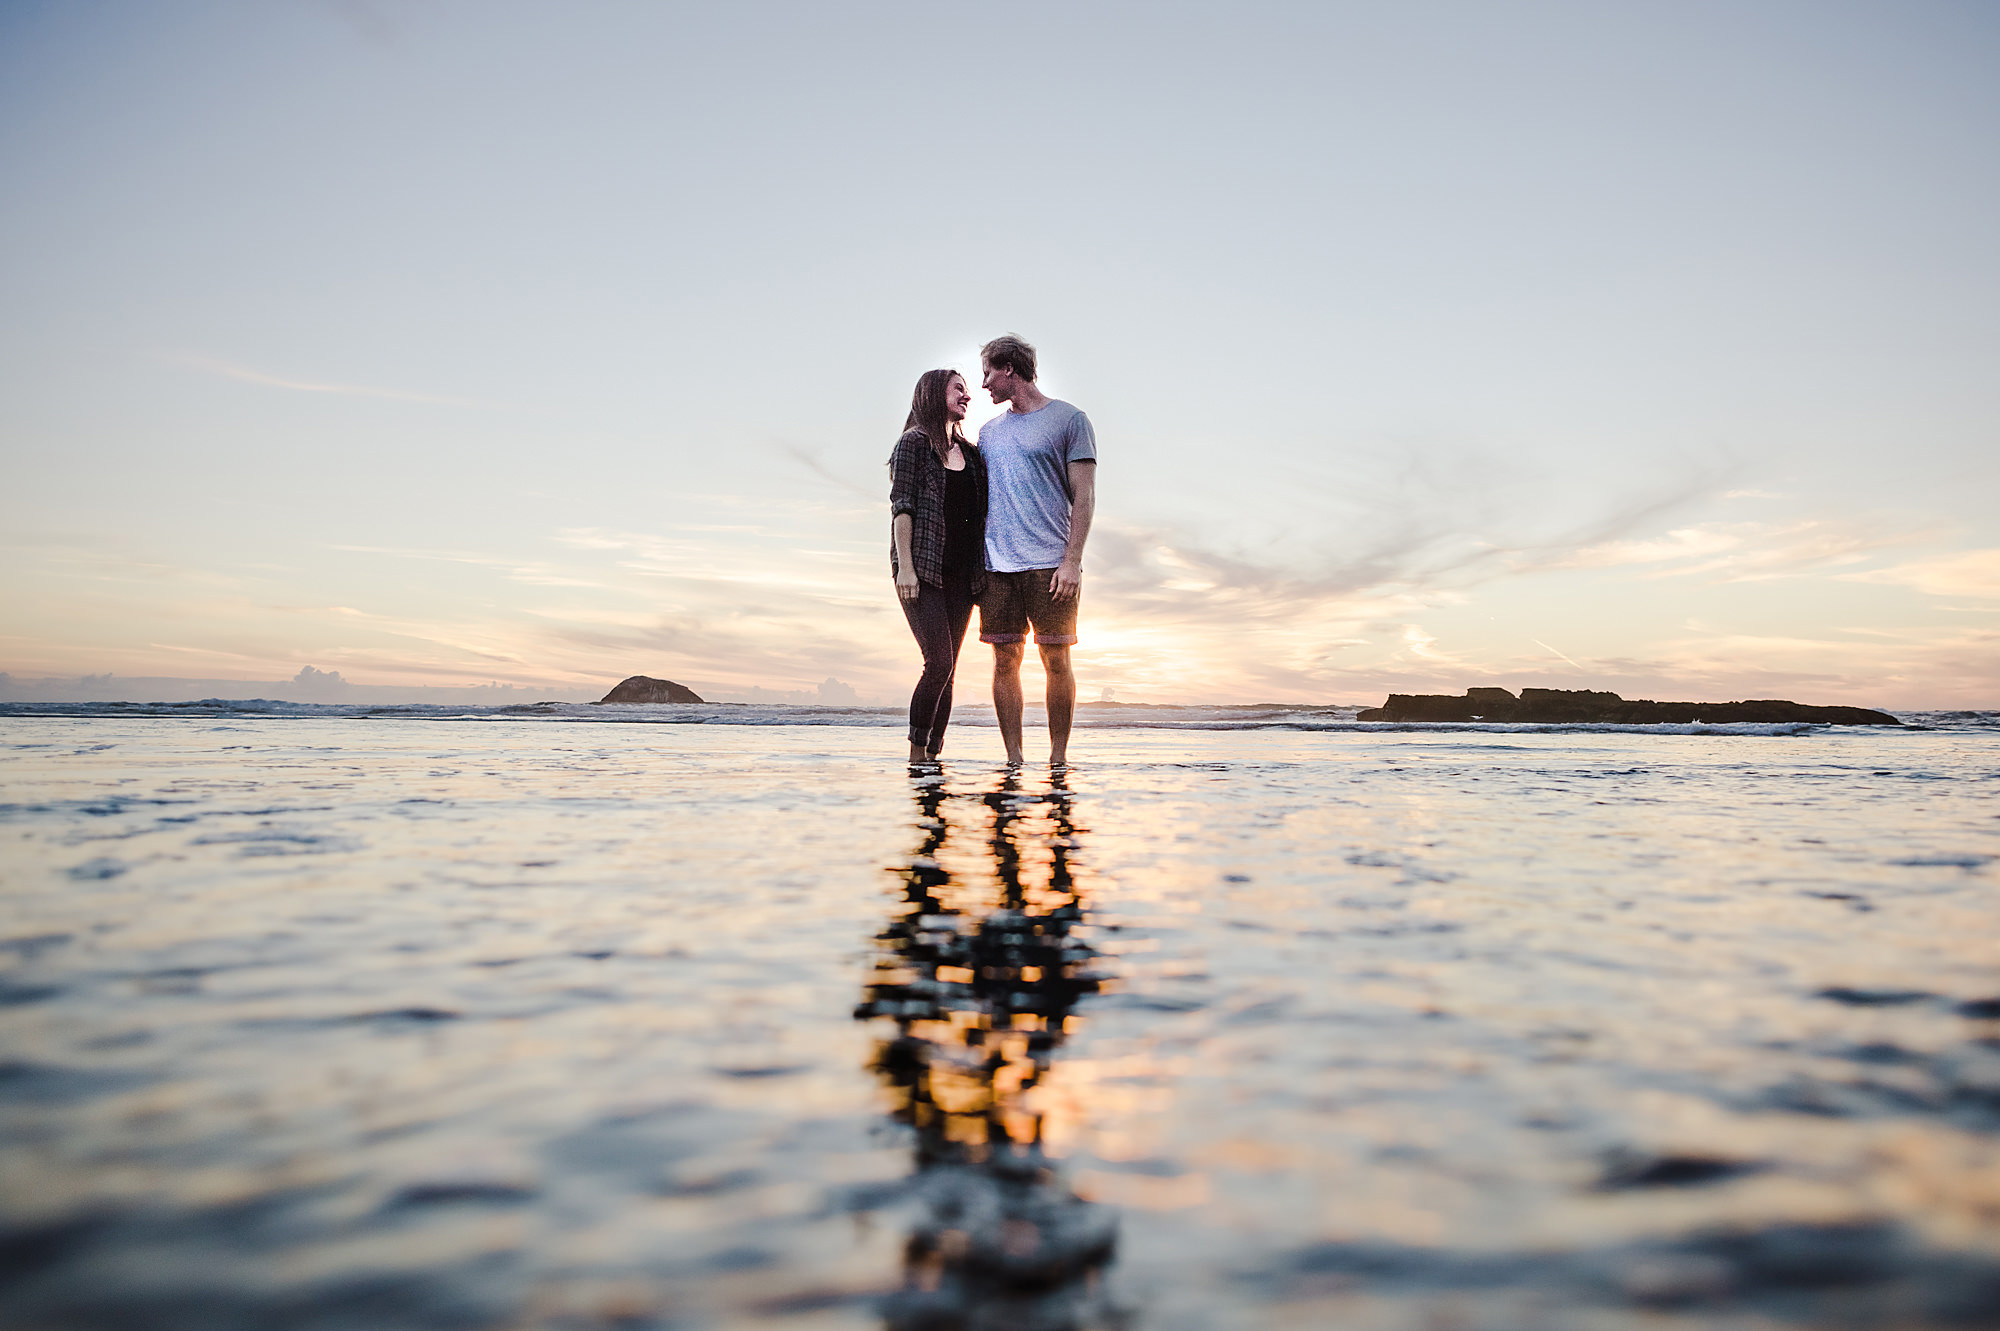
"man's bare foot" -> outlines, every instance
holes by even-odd
[[[908,761],[912,763],[921,763],[935,760],[935,755],[928,752],[920,744],[912,743],[909,747],[909,754]]]

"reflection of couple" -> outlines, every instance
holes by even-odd
[[[1095,442],[1089,419],[1073,405],[1047,397],[1036,387],[1036,350],[1010,334],[982,347],[983,388],[1010,409],[981,426],[977,445],[965,439],[961,426],[972,398],[963,377],[953,370],[928,370],[917,383],[908,420],[891,458],[892,563],[897,591],[924,658],[924,670],[911,700],[910,761],[936,760],[950,718],[954,670],[972,607],[980,606],[981,640],[994,646],[993,700],[1008,763],[1023,761],[1021,661],[1030,624],[1044,665],[1051,764],[1064,764],[1076,698],[1070,661],[1082,580],[1081,561],[1094,510]]]
[[[1124,1324],[1102,1278],[1116,1248],[1117,1216],[1107,1208],[1079,1197],[1062,1177],[1061,1161],[1048,1151],[1039,1092],[1085,998],[1100,988],[1091,968],[1096,955],[1084,938],[1088,904],[1070,861],[1080,832],[1060,773],[1044,795],[1022,792],[1010,773],[996,792],[949,791],[937,777],[913,783],[920,840],[902,873],[904,890],[877,942],[880,950],[856,1018],[894,1023],[879,1041],[873,1068],[890,1090],[893,1117],[912,1131],[917,1166],[907,1190],[918,1211],[905,1248],[905,1283],[885,1307],[889,1331],[995,1328],[1065,1331]],[[964,873],[979,840],[985,840],[984,872]]]

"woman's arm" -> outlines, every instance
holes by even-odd
[[[913,516],[908,512],[897,512],[892,523],[896,563],[894,581],[899,598],[905,601],[914,601],[919,593],[919,584],[912,556]]]
[[[891,487],[890,496],[892,517],[914,514],[921,483],[918,448],[928,448],[920,434],[913,439],[908,434],[898,441],[891,458]]]
[[[918,447],[929,447],[921,436],[906,435],[898,441],[892,456],[891,512],[895,560],[894,581],[899,598],[907,602],[916,599],[920,587],[912,555],[914,514],[921,482]]]

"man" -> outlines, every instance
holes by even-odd
[[[1076,692],[1070,661],[1082,580],[1081,561],[1094,514],[1095,442],[1089,419],[1073,405],[1049,398],[1037,388],[1036,349],[1018,337],[1007,334],[982,347],[983,386],[994,401],[1010,408],[981,427],[978,443],[987,465],[989,485],[986,543],[987,589],[980,595],[981,639],[994,647],[993,697],[1008,764],[1021,764],[1023,696],[1020,671],[1030,624],[1044,665],[1051,765],[1065,765]]]

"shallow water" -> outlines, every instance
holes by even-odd
[[[271,715],[216,712],[0,719],[0,1043],[2,1324],[17,1328],[754,1327],[1532,1328],[2000,1325],[2000,748],[1991,729],[1690,734],[1096,727],[1064,782],[963,761],[912,779],[875,725],[739,726]]]

